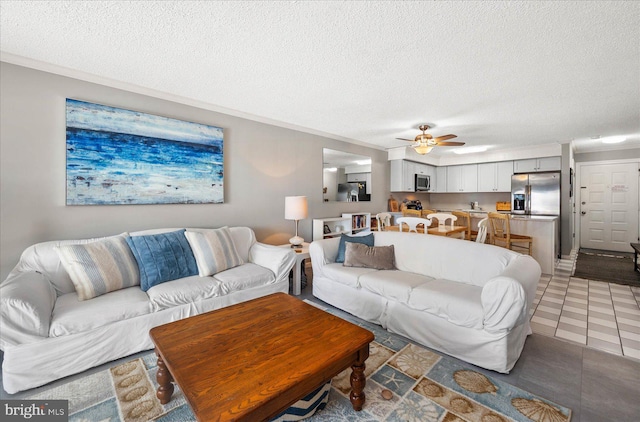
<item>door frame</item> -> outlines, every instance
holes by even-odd
[[[574,191],[575,193],[575,202],[573,218],[574,218],[574,236],[575,240],[574,247],[580,248],[581,220],[581,196],[582,176],[583,172],[582,167],[584,166],[601,165],[638,163],[639,169],[640,169],[640,159],[635,158],[633,159],[607,160],[595,161],[576,162],[576,170]],[[637,207],[638,229],[638,236],[640,239],[640,170],[638,174],[639,179],[638,183],[639,195],[638,194],[639,202]]]

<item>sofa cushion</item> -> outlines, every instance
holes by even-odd
[[[137,286],[111,292],[88,301],[79,300],[77,293],[68,293],[57,298],[53,311],[49,335],[55,337],[84,332],[119,321],[150,313],[152,309],[148,296]]]
[[[506,268],[520,254],[505,248],[473,242],[460,242],[460,239],[432,235],[416,236],[405,233],[383,231],[374,233],[376,246],[383,246],[393,244],[395,248],[395,266],[399,270],[428,275],[438,279],[444,279],[471,284],[482,287],[491,279],[502,274]]]
[[[79,300],[87,300],[106,293],[140,284],[138,267],[134,256],[126,241],[126,233],[84,244],[77,244],[61,245],[56,248],[63,265],[69,274],[76,290]]]
[[[138,264],[140,275],[140,283],[142,290],[146,291],[153,286],[164,282],[198,274],[198,268],[191,248],[184,234],[185,229],[172,232],[140,236],[128,236],[126,240]]]
[[[374,246],[374,237],[373,233],[363,236],[350,236],[343,234],[341,235],[338,249],[338,253],[335,260],[336,263],[344,263],[346,242],[352,242],[357,243],[364,244],[368,246]]]
[[[483,329],[483,310],[481,300],[482,287],[446,280],[438,279],[422,285],[415,287],[411,293],[407,304],[411,308],[439,316],[456,325],[472,328]]]
[[[191,276],[159,284],[152,287],[146,292],[155,310],[164,309],[192,303],[221,295],[220,282],[212,277]]]
[[[356,288],[360,287],[359,279],[361,275],[379,271],[373,268],[353,267],[345,267],[340,263],[332,263],[324,266],[322,270],[327,277],[337,282]]]
[[[391,270],[395,269],[394,260],[394,245],[376,247],[352,242],[346,242],[344,266],[351,267],[359,267],[372,268],[380,270]]]
[[[275,276],[272,271],[256,264],[250,263],[247,263],[216,274],[213,277],[220,282],[220,291],[222,295],[228,294],[233,292],[273,283],[275,282]]]
[[[194,231],[187,230],[185,234],[194,254],[197,264],[200,277],[206,277],[236,266],[243,264],[243,260],[240,257],[235,247],[233,240],[227,227],[217,229]]]
[[[433,279],[430,277],[414,273],[392,270],[384,270],[373,273],[364,274],[360,277],[359,282],[362,287],[372,292],[380,295],[388,299],[396,300],[402,303],[407,303],[411,291],[416,287],[432,281]]]

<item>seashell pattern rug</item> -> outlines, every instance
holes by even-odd
[[[520,421],[562,422],[571,420],[571,409],[475,371],[450,358],[445,357],[410,342],[405,338],[390,333],[379,326],[365,322],[333,309],[326,310],[374,332],[375,339],[370,348],[370,356],[366,362],[366,401],[362,412],[354,412],[348,397],[350,390],[349,378],[351,371],[347,370],[333,378],[326,407],[307,419],[308,422],[361,421],[381,421],[452,422],[456,421],[483,422]],[[151,351],[142,357],[37,394],[31,399],[69,399],[69,421],[139,422],[144,421],[196,421],[178,386],[170,402],[162,406],[155,396],[157,367],[155,354]],[[381,393],[386,390],[391,392],[391,398],[386,400]]]

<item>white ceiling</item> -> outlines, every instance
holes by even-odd
[[[594,136],[627,135],[625,146],[640,146],[640,2],[628,1],[475,2],[447,1],[274,2],[134,1],[0,1],[0,48],[3,60],[20,64],[63,66],[70,75],[91,75],[149,90],[169,98],[194,102],[222,111],[383,148],[409,145],[395,137],[414,138],[421,123],[431,124],[434,137],[452,133],[468,146],[486,145],[493,149],[580,141],[577,152],[598,147]],[[448,154],[452,148],[440,146],[433,153]]]

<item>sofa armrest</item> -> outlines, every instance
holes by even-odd
[[[541,274],[541,268],[537,261],[533,257],[526,255],[520,255],[515,259],[506,267],[501,276],[510,277],[518,281],[523,287],[527,296],[527,311],[528,313],[535,299],[538,285]]]
[[[334,238],[326,239],[314,241],[310,244],[309,249],[310,256],[314,273],[314,275],[323,275],[323,267],[327,264],[334,263],[337,256],[340,238],[336,237]]]
[[[9,346],[32,342],[48,337],[52,313],[56,299],[56,292],[49,280],[43,275],[34,271],[20,273],[5,281],[0,287],[0,348],[4,349]]]
[[[288,279],[289,273],[295,262],[295,253],[292,249],[256,242],[251,247],[249,251],[249,261],[253,263],[269,269],[274,273],[277,282]]]
[[[521,283],[511,277],[497,276],[486,283],[481,292],[481,301],[483,309],[483,319],[484,329],[489,332],[498,332],[508,330],[524,322],[528,316],[527,296],[524,288]]]

